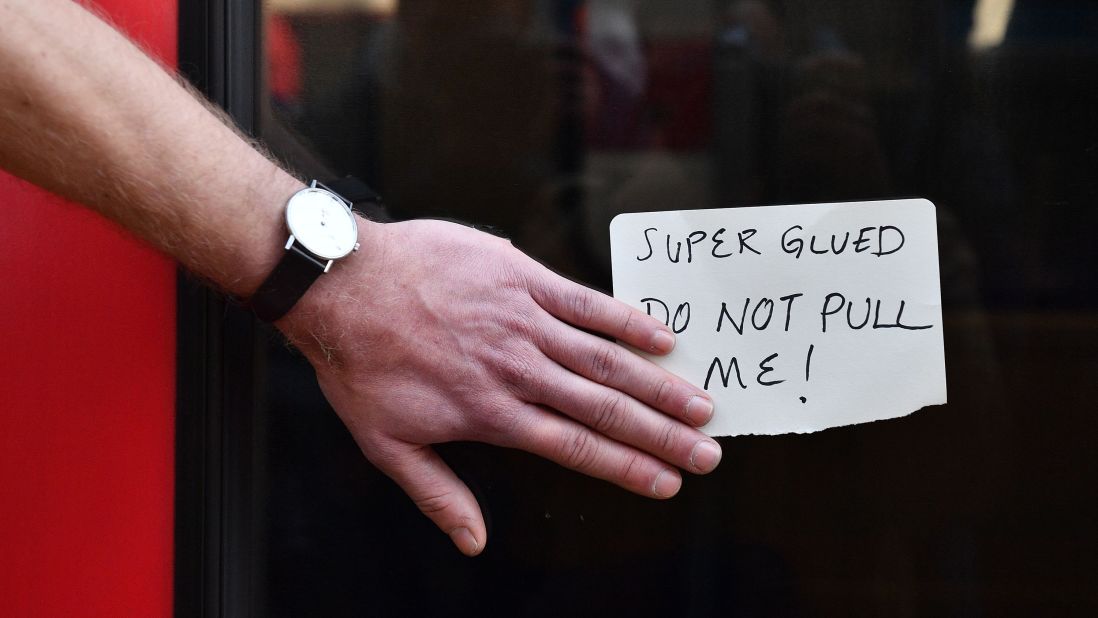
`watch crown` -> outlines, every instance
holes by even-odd
[[[360,243],[356,242],[354,246],[353,247],[352,251],[357,252],[360,248]]]

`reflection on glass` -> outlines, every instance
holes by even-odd
[[[951,403],[904,419],[806,436],[725,439],[723,467],[707,479],[689,479],[680,498],[657,504],[521,454],[475,445],[451,445],[443,453],[478,493],[490,523],[490,551],[472,562],[459,557],[393,485],[370,468],[324,403],[302,361],[274,346],[268,379],[263,587],[269,612],[276,615],[389,613],[512,614],[1014,614],[1049,609],[1094,609],[1098,514],[1091,449],[1098,360],[1098,248],[1089,236],[1096,223],[1098,9],[1083,1],[679,0],[531,0],[453,1],[269,0],[265,12],[267,135],[277,152],[311,174],[355,174],[383,192],[393,217],[449,217],[491,227],[554,268],[602,289],[609,288],[608,223],[620,212],[921,196],[937,203]]]

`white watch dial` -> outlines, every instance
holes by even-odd
[[[343,257],[351,252],[357,241],[357,224],[353,214],[344,202],[329,192],[319,188],[309,188],[298,192],[288,201],[286,214],[287,224],[294,237],[309,251],[323,258],[336,259]]]

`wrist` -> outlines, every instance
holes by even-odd
[[[232,270],[233,278],[220,282],[231,294],[240,298],[250,298],[274,268],[285,253],[285,245],[289,234],[285,217],[286,205],[291,196],[306,186],[303,182],[279,169],[274,178],[257,184],[250,192],[251,207],[248,211],[248,242],[239,244],[242,250],[235,260],[237,267]]]
[[[329,272],[319,276],[286,315],[274,322],[275,326],[297,347],[315,362],[317,353],[328,363],[338,363],[337,352],[340,346],[342,306],[348,304],[360,305],[366,303],[368,297],[374,290],[384,252],[385,226],[356,215],[360,249],[336,261]]]

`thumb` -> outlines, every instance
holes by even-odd
[[[467,556],[477,556],[483,549],[487,540],[487,532],[479,506],[470,490],[430,446],[403,445],[377,466],[401,487],[421,511],[449,536],[458,549]]]

